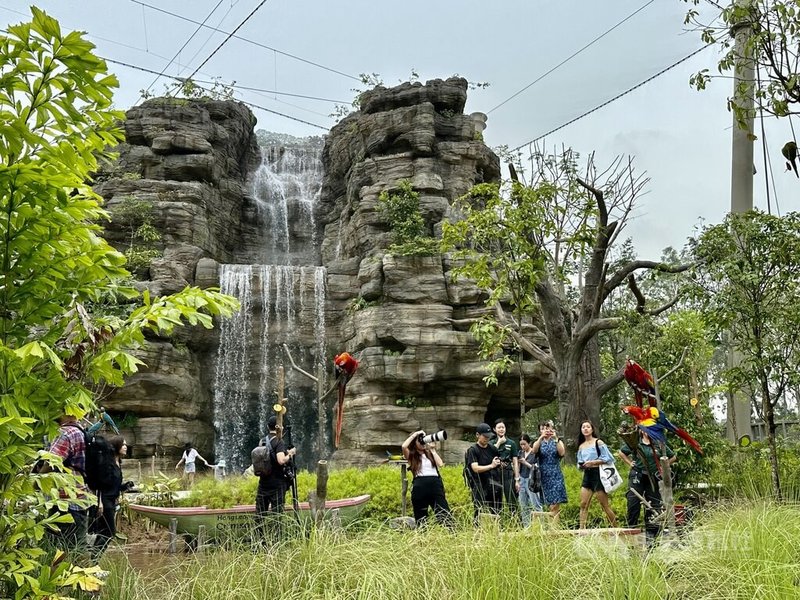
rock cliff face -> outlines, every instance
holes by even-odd
[[[107,199],[111,213],[128,196],[153,202],[153,224],[162,234],[163,257],[153,261],[141,283],[156,293],[170,293],[190,284],[220,286],[243,299],[243,313],[211,332],[184,329],[175,340],[153,339],[142,355],[148,366],[105,403],[116,413],[136,414],[138,421],[127,434],[134,442],[134,455],[177,454],[184,442],[191,439],[205,456],[234,456],[234,466],[260,433],[275,396],[275,378],[285,340],[301,368],[311,372],[330,367],[333,355],[343,350],[356,353],[362,364],[348,387],[340,448],[331,455],[338,464],[370,464],[395,451],[411,430],[447,429],[450,436],[446,449],[453,461],[473,435],[475,424],[502,416],[518,431],[519,381],[516,375],[505,378],[498,387],[487,388],[481,379],[486,374],[464,320],[481,314],[484,297],[473,284],[451,281],[452,262],[446,257],[399,257],[386,252],[392,234],[377,205],[378,196],[407,179],[420,194],[422,211],[429,234],[437,235],[450,215],[450,203],[476,183],[499,179],[499,160],[481,141],[485,117],[463,115],[468,85],[464,79],[455,78],[374,89],[361,97],[361,110],[334,126],[320,155],[284,144],[259,151],[253,134],[254,118],[244,106],[229,102],[153,100],[127,112],[126,141],[117,164],[99,177],[98,191]],[[296,438],[306,465],[317,457],[316,388],[286,366],[288,393]],[[552,399],[553,383],[543,367],[531,361],[526,364],[526,404],[535,407]],[[127,244],[127,229],[113,221],[106,235],[122,249]],[[330,453],[331,403],[322,428],[327,432],[322,454]],[[289,180],[279,173],[293,163]],[[272,190],[265,201],[259,186]]]
[[[351,310],[341,310],[336,324],[341,347],[358,354],[363,364],[348,387],[341,446],[334,456],[344,463],[371,463],[386,450],[395,450],[412,430],[448,430],[450,458],[460,457],[460,448],[473,439],[475,424],[502,416],[514,427],[519,418],[518,377],[508,377],[496,388],[483,385],[484,365],[477,357],[475,341],[465,328],[453,323],[481,314],[484,297],[473,284],[452,281],[448,257],[400,257],[385,253],[392,235],[376,203],[381,192],[395,190],[401,180],[408,180],[420,195],[421,210],[430,236],[440,234],[442,224],[450,215],[450,203],[478,183],[500,179],[499,159],[481,141],[485,117],[463,115],[467,89],[466,79],[455,78],[418,83],[408,83],[389,89],[379,87],[361,96],[361,110],[341,121],[330,133],[323,154],[324,177],[317,218],[324,226],[321,255],[328,272],[328,296],[332,305],[349,305]],[[540,405],[552,398],[552,382],[539,364],[529,363],[526,369],[526,405]]]

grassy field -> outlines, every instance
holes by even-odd
[[[132,566],[125,554],[110,553],[103,561],[111,573],[101,597],[128,600],[318,599],[507,599],[512,598],[581,599],[779,599],[800,598],[800,506],[742,502],[720,506],[699,516],[694,526],[675,543],[659,545],[649,553],[603,536],[579,537],[555,534],[547,528],[501,529],[489,522],[472,529],[467,513],[459,511],[459,527],[454,532],[435,526],[419,531],[397,531],[381,525],[360,526],[341,531],[317,530],[268,549],[245,547],[213,548],[202,553],[186,553],[173,560],[164,555],[151,557],[145,569]]]

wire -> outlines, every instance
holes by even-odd
[[[240,85],[233,83],[227,87],[245,91],[250,91],[267,93],[277,95],[281,95],[340,104],[346,102],[344,101],[313,96],[270,90],[254,87]],[[158,74],[158,71],[117,60],[100,56],[98,57],[110,63],[152,74]],[[164,74],[163,77],[180,82],[184,82],[186,78],[178,76],[168,75]],[[203,80],[193,80],[195,83],[212,85],[218,82]]]
[[[487,114],[491,114],[495,110],[501,107],[558,69],[590,47],[594,44],[629,20],[648,6],[652,4],[656,0],[650,0],[635,11],[598,36],[555,66],[533,81],[487,112]]]
[[[200,30],[207,20],[209,19],[224,0],[218,0],[216,5],[203,21],[188,38],[181,47],[148,87],[145,92],[149,92],[153,86],[180,54],[183,50]]]
[[[764,163],[764,176],[766,196],[767,206],[767,211],[771,216],[771,201],[769,176],[768,159],[768,149],[766,139],[766,135],[764,123],[764,114],[763,107],[759,107],[759,117],[762,135],[762,152]],[[761,89],[760,68],[756,68],[756,73],[758,88]]]
[[[234,38],[288,57],[339,75],[361,82],[360,78],[348,74],[323,65],[280,50],[241,36],[233,35]],[[130,1],[147,7],[151,9],[194,24],[199,24],[197,21],[176,13],[171,12],[141,1],[142,0],[130,0]],[[228,34],[226,31],[207,25],[200,25],[206,28],[215,31],[219,33]]]
[[[234,36],[237,31],[243,27],[268,0],[262,0],[245,18],[217,47],[211,53],[189,76],[188,79],[192,79],[203,66]],[[224,0],[220,0],[221,3]]]
[[[713,45],[709,43],[653,75],[636,85],[619,94],[586,112],[555,128],[541,135],[510,150],[510,152],[514,152],[528,145],[536,142],[566,127],[608,105],[623,97],[657,78]]]
[[[216,33],[212,31],[201,45],[188,61],[187,60],[186,68],[197,58],[205,47],[211,40]],[[216,24],[217,27],[221,26],[222,24],[230,13],[235,5],[240,0],[237,0],[236,3],[231,3],[230,5],[220,20]],[[183,65],[181,69],[178,73],[179,76],[184,70]],[[144,11],[146,7],[142,6],[142,11]]]

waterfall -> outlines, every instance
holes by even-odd
[[[263,236],[263,264],[220,264],[220,286],[222,292],[237,297],[243,306],[239,312],[221,322],[214,388],[214,423],[216,430],[215,452],[217,459],[225,460],[230,472],[243,471],[250,463],[250,451],[266,433],[266,422],[276,401],[278,365],[286,365],[285,390],[292,443],[298,447],[298,462],[309,465],[315,457],[312,450],[317,432],[316,384],[292,370],[283,347],[285,343],[300,367],[315,375],[324,371],[328,361],[326,343],[326,269],[315,264],[318,254],[314,207],[322,188],[321,147],[294,145],[262,147],[262,161],[251,177],[256,214]]]

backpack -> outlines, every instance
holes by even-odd
[[[272,473],[273,462],[272,457],[274,453],[274,449],[272,445],[272,440],[267,439],[265,444],[258,446],[251,451],[251,460],[255,475],[261,477],[266,477],[271,475]]]
[[[95,432],[90,433],[79,426],[73,425],[83,433],[85,446],[85,473],[84,480],[89,489],[96,492],[101,491],[113,490],[117,483],[118,475],[114,449],[104,436]],[[69,466],[69,460],[64,463]]]
[[[477,474],[473,472],[471,468],[472,456],[471,452],[472,446],[466,450],[464,457],[464,464],[463,473],[462,473],[466,486],[471,489],[475,488],[479,482]]]

